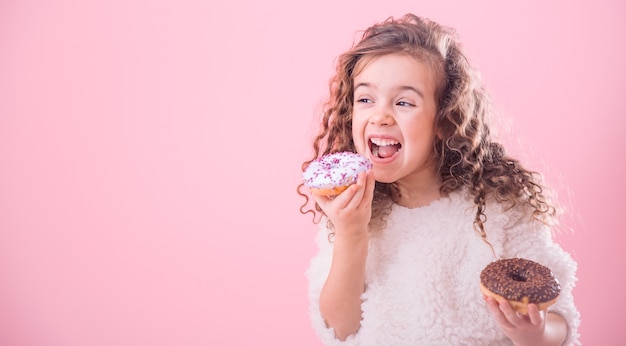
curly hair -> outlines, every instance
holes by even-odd
[[[436,125],[440,134],[432,144],[437,169],[442,181],[440,191],[444,195],[465,187],[469,193],[476,207],[474,227],[485,241],[486,203],[491,197],[509,209],[519,204],[528,207],[533,217],[544,222],[550,222],[556,214],[556,209],[548,199],[539,174],[525,169],[519,161],[507,155],[502,144],[492,141],[487,121],[492,109],[489,98],[481,84],[478,73],[470,65],[462,50],[454,30],[440,25],[433,21],[409,13],[398,19],[392,17],[365,30],[360,41],[345,53],[339,56],[335,76],[331,79],[329,98],[324,105],[320,130],[313,142],[313,158],[302,165],[303,170],[315,159],[329,153],[344,151],[356,151],[352,137],[353,83],[354,78],[368,61],[387,54],[407,54],[430,66],[435,73],[435,97],[437,104]],[[376,182],[370,228],[379,229],[385,227],[385,218],[390,212],[392,204],[400,197],[396,184]],[[324,215],[317,204],[314,209],[304,210],[310,201],[307,195],[301,192],[302,184],[298,188],[298,193],[307,199],[300,209],[303,214],[311,212],[315,215]]]

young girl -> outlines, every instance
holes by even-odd
[[[320,252],[312,259],[308,272],[311,319],[319,336],[326,345],[568,345],[578,343],[579,314],[573,300],[576,264],[568,253],[552,240],[550,226],[554,224],[556,211],[538,177],[506,154],[502,146],[491,139],[487,120],[490,110],[488,99],[452,31],[429,20],[409,14],[397,20],[392,18],[368,28],[359,43],[339,58],[336,75],[332,81],[320,132],[313,142],[314,157],[303,164],[303,169],[314,159],[328,153],[350,151],[365,155],[373,164],[373,169],[359,176],[357,182],[335,198],[311,195],[316,204],[314,212],[323,216],[317,240]],[[496,258],[529,258],[550,268],[561,283],[562,289],[557,303],[544,312],[531,303],[525,315],[516,313],[508,302],[483,297],[479,288],[480,271]]]

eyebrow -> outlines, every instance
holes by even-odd
[[[424,97],[423,92],[420,90],[412,86],[407,85],[403,85],[395,88],[393,89],[401,91],[408,90],[412,91],[419,95],[423,100]],[[356,91],[359,87],[363,87],[372,88],[373,86],[371,83],[363,82],[356,85],[355,84],[354,91]]]

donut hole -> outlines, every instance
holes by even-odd
[[[511,273],[510,276],[511,279],[515,281],[521,282],[525,282],[528,281],[528,278],[522,274],[520,273]]]

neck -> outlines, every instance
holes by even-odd
[[[425,206],[442,197],[440,190],[441,184],[441,178],[434,172],[430,176],[417,178],[400,180],[396,182],[398,188],[399,194],[395,202],[400,205],[409,208],[415,208]]]

